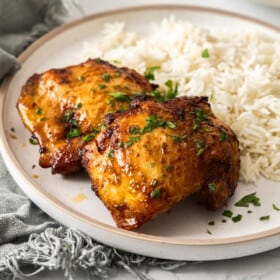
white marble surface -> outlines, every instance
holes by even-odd
[[[275,250],[264,253],[254,256],[231,260],[207,262],[189,265],[175,272],[163,272],[157,269],[152,269],[150,274],[153,279],[168,280],[181,280],[185,279],[198,280],[210,279],[221,280],[269,280],[280,279],[280,271],[279,267],[280,261],[280,248]],[[188,0],[110,0],[79,0],[82,4],[85,15],[121,7],[134,6],[157,3],[174,4],[185,4],[212,7],[235,12],[251,16],[276,25],[280,26],[280,9],[261,5],[254,2],[243,0],[210,0],[206,1]],[[47,280],[51,279],[56,280],[65,278],[60,270],[59,272],[45,272],[36,277],[32,277],[33,280]],[[120,272],[111,279],[116,280],[128,280],[135,278],[124,272]],[[78,280],[86,278],[84,272],[78,272],[75,278]]]

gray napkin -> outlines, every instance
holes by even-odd
[[[100,244],[84,234],[62,226],[50,218],[31,202],[22,192],[10,176],[0,156],[0,279],[22,279],[36,274],[45,269],[64,269],[66,277],[71,278],[71,272],[81,268],[87,270],[91,279],[106,279],[115,269],[125,269],[139,279],[149,279],[148,275],[143,271],[144,267],[154,266],[169,270],[185,265],[185,262],[169,261],[151,258],[120,251],[110,247]],[[0,0],[0,82],[6,74],[19,68],[16,56],[31,43],[48,31],[63,22],[69,10],[78,4],[74,0]],[[32,273],[26,274],[24,269],[25,265],[31,265]]]

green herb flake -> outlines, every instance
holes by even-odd
[[[82,102],[78,102],[75,106],[75,108],[80,109],[82,106],[83,105]]]
[[[152,67],[148,67],[144,73],[144,77],[149,80],[155,80],[155,76],[154,73],[156,70],[160,70],[160,66],[154,66]]]
[[[78,78],[78,80],[82,82],[85,81],[85,77],[82,75],[81,74]]]
[[[104,132],[107,128],[108,127],[104,124],[101,124],[100,129],[101,132]]]
[[[201,156],[204,152],[204,148],[200,148],[197,152],[197,156]]]
[[[222,214],[222,215],[226,217],[231,218],[233,214],[231,210],[224,210]]]
[[[247,213],[250,214],[253,212],[250,210],[248,210]]]
[[[168,128],[175,129],[176,128],[176,124],[175,123],[171,121],[167,121],[166,124]]]
[[[159,183],[157,179],[153,179],[151,182],[151,186],[155,187],[155,185],[156,187]]]
[[[102,78],[105,82],[109,82],[110,80],[110,75],[108,73],[104,73],[102,76]]]
[[[219,136],[219,140],[221,141],[225,141],[227,138],[227,136],[226,132],[222,131],[221,132]]]
[[[187,135],[180,136],[178,135],[171,135],[169,136],[173,139],[172,140],[178,143],[180,143],[187,138]]]
[[[267,216],[263,216],[259,218],[261,222],[262,221],[269,220],[270,219],[270,215],[265,215]]]
[[[141,129],[137,126],[130,126],[129,129],[129,133],[132,134],[141,134]]]
[[[140,136],[130,136],[129,138],[129,142],[130,141],[135,143],[140,141]]]
[[[222,219],[222,223],[226,223],[228,221],[226,219]]]
[[[33,136],[32,135],[29,139],[29,143],[33,145],[38,145],[38,140]]]
[[[165,167],[166,171],[168,171],[168,172],[172,170],[173,168],[173,166],[172,165],[168,165],[166,166]]]
[[[209,183],[208,185],[208,189],[212,191],[215,191],[216,185],[215,187],[215,183]]]
[[[210,57],[208,49],[204,49],[201,53],[201,57],[204,58],[209,58]]]
[[[37,115],[41,115],[42,113],[42,109],[38,107],[37,107],[35,111],[35,112]]]
[[[11,130],[11,132],[15,133],[15,128],[12,127],[10,130]]]
[[[213,221],[211,221],[207,224],[210,226],[214,226],[215,224],[215,222]]]
[[[109,159],[113,159],[114,157],[114,150],[110,150],[107,155]]]
[[[155,167],[155,162],[150,162],[150,167],[153,167],[151,168]]]
[[[133,142],[131,141],[127,141],[126,143],[125,141],[124,147],[127,148],[128,148],[133,145]]]
[[[152,199],[153,198],[154,199],[159,197],[161,194],[161,189],[156,189],[152,191],[150,195]]]
[[[74,112],[72,110],[68,110],[63,117],[63,119],[65,122],[69,122],[74,115]]]
[[[104,84],[98,84],[99,89],[105,89],[107,86]]]
[[[114,98],[116,101],[123,102],[129,102],[130,100],[130,99],[127,93],[121,92],[112,92],[114,93],[110,93],[110,96]]]
[[[93,128],[91,133],[85,135],[82,139],[84,142],[88,142],[92,140],[96,135],[99,131],[98,130]]]
[[[260,199],[256,196],[256,192],[250,194],[245,196],[239,200],[239,201],[235,203],[235,206],[240,207],[249,207],[249,204],[253,204],[254,206],[258,206],[262,205],[260,203]]]
[[[176,83],[174,87],[173,82],[172,80],[168,80],[165,82],[165,86],[169,89],[168,90],[166,94],[166,99],[169,100],[174,99],[178,94],[178,83]]]
[[[243,215],[239,214],[237,215],[233,217],[232,216],[232,221],[235,223],[239,222],[240,220],[241,222],[242,216]]]
[[[67,138],[72,138],[77,137],[81,135],[81,132],[79,128],[77,127],[72,127],[67,134]]]
[[[46,117],[41,117],[40,120],[40,122],[46,121]]]
[[[207,233],[211,235],[213,233],[208,229],[207,228]]]
[[[272,206],[274,210],[279,211],[280,211],[280,208],[275,205],[277,204],[273,204]]]

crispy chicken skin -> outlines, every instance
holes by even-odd
[[[155,88],[145,78],[133,70],[126,68],[118,68],[106,62],[99,59],[90,59],[83,63],[60,69],[52,69],[41,74],[35,74],[29,78],[23,87],[17,103],[17,107],[24,124],[26,127],[38,141],[40,148],[40,158],[39,162],[41,166],[46,168],[51,167],[53,173],[68,173],[76,171],[81,168],[81,149],[87,140],[91,138],[93,130],[98,128],[100,121],[107,112],[118,110],[122,110],[128,107],[129,97],[123,94],[132,95],[143,93],[150,92]],[[109,94],[122,92],[121,98],[114,98]]]
[[[136,229],[160,213],[168,211],[178,202],[195,193],[197,200],[208,208],[213,209],[221,208],[229,197],[233,194],[238,181],[240,164],[238,142],[234,132],[214,116],[206,97],[181,97],[163,102],[158,102],[148,97],[134,99],[128,111],[107,115],[107,128],[96,136],[94,140],[90,142],[84,147],[83,164],[91,178],[93,189],[109,210],[118,227],[130,230]]]

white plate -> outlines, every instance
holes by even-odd
[[[11,174],[30,199],[51,216],[67,226],[76,228],[88,234],[100,242],[125,250],[155,257],[185,260],[214,260],[238,257],[262,252],[280,246],[280,213],[272,209],[272,203],[280,205],[280,184],[261,179],[256,186],[248,186],[240,184],[234,196],[228,203],[228,207],[236,214],[240,213],[244,216],[239,223],[233,223],[229,218],[226,224],[221,222],[223,209],[216,212],[210,212],[188,200],[181,203],[168,214],[163,214],[153,221],[148,223],[135,233],[116,228],[111,216],[103,205],[90,189],[90,181],[86,175],[75,175],[68,177],[57,175],[51,175],[50,170],[43,169],[38,166],[38,147],[29,144],[30,135],[24,127],[20,119],[15,106],[21,87],[29,76],[36,72],[40,72],[53,67],[60,67],[75,63],[79,64],[84,41],[96,39],[104,23],[119,20],[126,21],[128,27],[132,30],[145,33],[148,22],[158,21],[172,14],[178,18],[209,26],[241,26],[246,25],[269,33],[273,36],[279,36],[279,30],[264,23],[226,12],[201,8],[184,6],[159,6],[155,7],[142,7],[109,12],[89,17],[59,28],[48,34],[27,49],[19,58],[22,63],[22,69],[4,82],[1,87],[0,104],[1,115],[0,128],[0,144],[2,155]],[[234,206],[235,202],[244,195],[256,191],[261,200],[262,206],[254,208],[252,214],[247,213],[248,208],[238,208]],[[270,214],[270,220],[261,222],[258,217]],[[215,226],[209,226],[208,221],[215,221]],[[11,128],[15,128],[15,133],[11,132]]]

